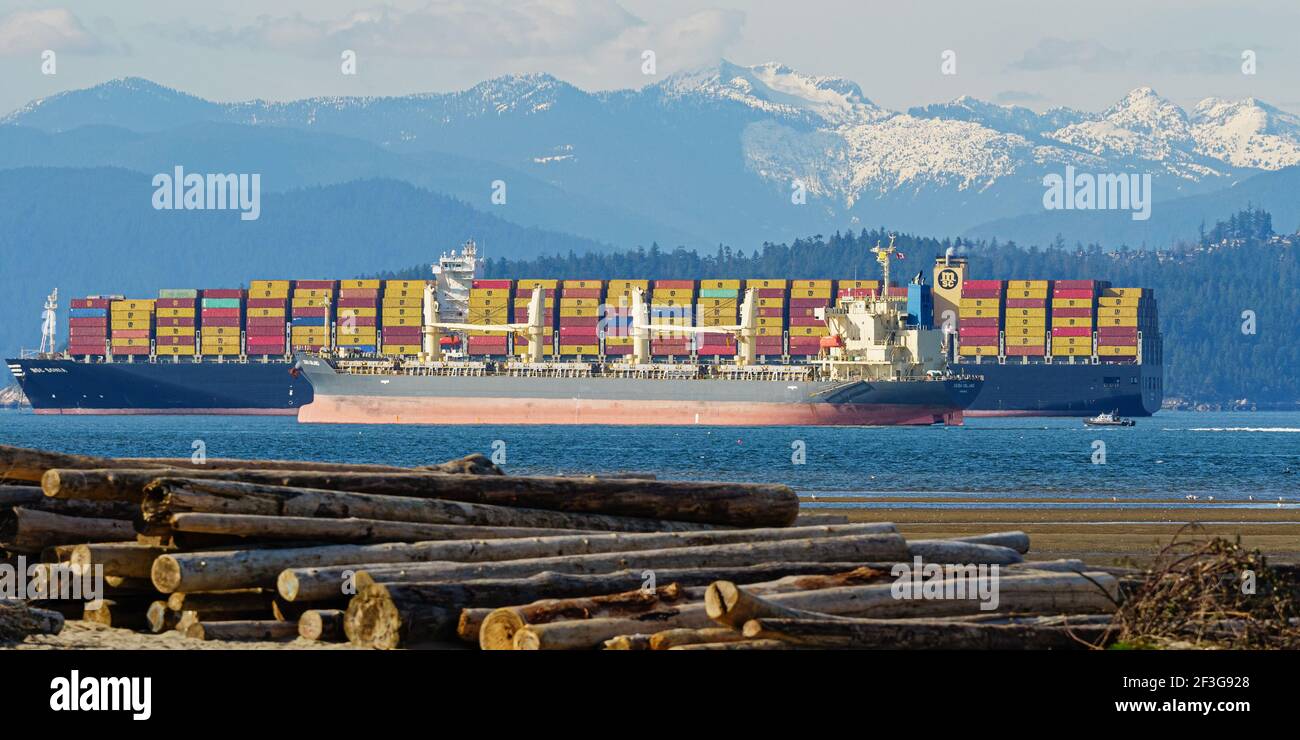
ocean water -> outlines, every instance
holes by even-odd
[[[1153,499],[1190,504],[1211,499],[1243,505],[1300,507],[1300,412],[1215,413],[1163,412],[1130,428],[1086,428],[1079,418],[969,419],[964,427],[810,428],[607,427],[302,425],[286,417],[160,416],[59,417],[0,411],[0,443],[100,455],[188,457],[200,443],[208,456],[346,461],[406,465],[433,463],[475,452],[504,457],[504,468],[518,474],[649,472],[661,478],[779,482],[816,498],[926,498],[928,505],[943,506],[946,498],[1101,500],[1098,505],[1122,507]]]

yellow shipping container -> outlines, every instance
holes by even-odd
[[[1005,294],[1005,298],[1020,300],[1045,300],[1047,297],[1047,288],[1039,289],[1008,289]]]
[[[724,316],[712,316],[708,317],[702,317],[697,321],[697,326],[732,326],[738,323],[736,317],[732,316],[728,317]]]
[[[1048,287],[1048,280],[1009,280],[1007,283],[1007,289],[1026,290],[1041,290],[1046,291]]]
[[[1052,301],[1052,308],[1091,308],[1093,305],[1092,299],[1084,298],[1054,298]]]
[[[361,290],[378,289],[381,287],[381,281],[376,279],[348,279],[339,281],[340,289],[357,289]]]
[[[314,298],[332,298],[334,294],[333,289],[328,289],[314,288],[310,289],[302,288],[298,288],[294,290],[293,296],[295,300],[299,299]]]
[[[202,334],[205,339],[210,337],[221,336],[231,336],[238,337],[241,333],[240,327],[230,327],[218,326],[216,327],[203,327]]]
[[[963,356],[998,356],[998,347],[995,345],[966,345],[964,344],[959,346],[959,354]]]
[[[1081,346],[1091,348],[1092,344],[1092,337],[1068,336],[1057,336],[1053,335],[1053,347],[1068,346]]]
[[[759,327],[768,326],[772,326],[779,327],[784,326],[785,320],[783,317],[758,317],[756,320]]]
[[[237,356],[241,354],[241,350],[237,347],[230,347],[214,348],[204,347],[200,350],[202,355],[217,356]]]
[[[124,338],[119,337],[110,339],[112,347],[148,347],[151,341],[149,338]]]
[[[788,281],[783,279],[746,279],[745,284],[747,289],[784,289],[788,286]]]
[[[740,290],[741,281],[738,279],[709,279],[700,281],[699,286],[702,290],[706,289],[713,290]]]
[[[196,351],[195,347],[192,345],[165,345],[156,347],[156,354],[159,356],[190,356],[194,355]]]
[[[252,280],[250,283],[250,291],[254,290],[265,291],[287,291],[290,287],[290,280]]]
[[[381,353],[388,355],[416,355],[420,353],[421,349],[421,345],[409,344],[384,344],[381,348]]]
[[[383,294],[384,300],[402,298],[423,300],[424,292],[423,286],[418,288],[386,288]]]
[[[808,298],[829,299],[831,296],[831,287],[823,288],[791,288],[789,294],[791,298]]]
[[[1003,323],[1007,328],[1016,327],[1046,327],[1046,317],[1007,317]]]
[[[1093,322],[1091,317],[1058,317],[1054,316],[1052,319],[1052,327],[1093,327]]]
[[[560,344],[560,353],[566,355],[591,355],[598,354],[598,345],[593,344],[583,345],[572,345]]]
[[[1017,336],[1008,335],[1005,339],[1006,346],[1045,346],[1046,342],[1045,335],[1040,333],[1035,335]]]
[[[385,295],[381,303],[384,308],[395,307],[414,307],[418,308],[423,306],[423,297],[402,297]]]
[[[784,332],[784,327],[778,326],[773,327],[771,326],[759,326],[756,331],[759,336],[782,336]]]
[[[740,302],[737,298],[698,298],[697,305],[701,307],[718,308],[734,308],[739,306]]]
[[[531,292],[534,289],[539,287],[545,290],[550,290],[558,287],[558,280],[554,279],[521,279],[515,282],[517,290],[526,290]]]
[[[321,296],[301,297],[295,296],[292,300],[292,307],[297,308],[327,308],[331,306],[332,302],[332,298],[327,296]]]
[[[679,302],[683,300],[691,298],[694,294],[694,290],[682,288],[656,288],[652,294],[653,303],[670,302]]]
[[[123,322],[114,321],[111,325],[111,330],[147,330],[153,327],[152,321],[121,321]]]
[[[561,306],[560,313],[560,317],[594,317],[598,316],[599,309],[597,306],[579,307],[571,307]]]
[[[355,318],[363,317],[368,318],[376,317],[378,313],[378,309],[371,307],[342,307],[337,310],[337,315],[340,322],[350,317]]]
[[[1098,318],[1130,317],[1135,318],[1138,316],[1138,308],[1134,307],[1105,307],[1097,309],[1097,314]]]
[[[1001,304],[1000,299],[994,298],[961,298],[959,306],[962,308],[998,308]]]
[[[254,289],[250,288],[248,292],[248,298],[253,299],[270,299],[283,300],[287,301],[289,294],[288,288],[272,290],[258,289]]]
[[[281,318],[286,316],[286,309],[275,307],[258,307],[256,308],[250,308],[246,310],[246,316],[253,318]]]
[[[509,330],[471,330],[467,332],[470,336],[500,336],[511,333]]]
[[[1137,345],[1098,345],[1098,356],[1133,356],[1137,354],[1138,349]]]
[[[346,346],[370,345],[377,344],[374,335],[365,336],[347,335],[338,335],[336,342],[337,346],[341,347]]]
[[[629,336],[607,336],[604,343],[608,346],[629,346],[633,344],[636,338]]]
[[[770,297],[766,298],[755,298],[755,303],[758,308],[779,308],[784,307],[785,303],[784,297]]]
[[[119,311],[115,310],[111,312],[111,319],[114,323],[132,321],[149,321],[153,316],[152,311],[134,310],[125,310]]]
[[[1008,317],[1041,317],[1045,318],[1047,314],[1047,309],[1043,308],[1008,308],[1004,310]]]
[[[423,317],[423,307],[399,307],[385,306],[382,310],[382,316],[386,323],[390,318],[413,317]],[[491,307],[494,310],[506,311],[509,309],[503,305],[496,307]],[[477,310],[487,310],[489,307],[470,307],[471,312]]]
[[[568,307],[595,307],[601,304],[600,299],[594,298],[566,298],[562,297],[560,303],[561,308]]]
[[[526,308],[530,305],[531,297],[516,297],[513,302],[513,305],[517,308]],[[554,305],[554,299],[544,297],[542,301],[544,308],[552,308]]]
[[[1119,327],[1138,327],[1138,317],[1103,317],[1098,319],[1097,326]]]
[[[1045,336],[1046,329],[1042,324],[1035,326],[1018,326],[1012,327],[1010,326],[1005,329],[1006,336],[1036,336],[1041,337]]]
[[[1139,297],[1147,294],[1147,289],[1141,288],[1108,288],[1101,291],[1101,296],[1106,297]]]
[[[1126,296],[1108,297],[1104,296],[1097,299],[1097,305],[1100,307],[1139,307],[1144,299],[1139,296]]]
[[[422,326],[422,318],[418,316],[391,316],[385,315],[382,320],[383,325],[387,327],[402,326]]]
[[[196,315],[194,308],[161,308],[156,310],[158,318],[192,318]]]
[[[476,298],[508,298],[511,292],[508,288],[475,288],[470,291],[469,295],[472,302]]]
[[[649,280],[638,280],[620,279],[618,280],[609,280],[608,287],[609,291],[627,292],[634,288],[641,288],[643,291],[649,287]]]
[[[296,340],[300,338],[307,339],[325,339],[328,335],[327,329],[319,328],[295,328],[291,330],[291,337]]]
[[[600,289],[603,285],[603,281],[599,280],[564,280],[562,284],[564,289]]]
[[[205,350],[210,347],[217,348],[229,348],[231,347],[238,348],[241,343],[239,337],[216,337],[210,338],[204,337],[201,342],[201,345]]]
[[[880,280],[837,280],[838,290],[878,290],[880,287]]]
[[[827,336],[829,332],[828,326],[792,326],[789,329],[791,337],[798,336]]]
[[[999,308],[985,308],[961,307],[958,312],[959,318],[996,318],[1001,316],[1001,312]]]
[[[358,335],[374,335],[378,332],[376,326],[363,326],[351,325],[345,322],[340,322],[337,326],[337,333],[341,334]]]
[[[110,303],[110,311],[114,312],[125,311],[141,311],[152,312],[157,302],[153,299],[130,299],[126,300],[115,300]]]
[[[156,330],[156,336],[162,337],[167,336],[193,336],[196,334],[194,327],[158,327]]]
[[[384,285],[385,291],[396,290],[423,290],[426,281],[416,280],[385,280]]]
[[[832,286],[832,280],[792,280],[790,283],[791,290],[799,289],[804,290],[820,290],[824,289],[829,291]]]
[[[1066,346],[1060,345],[1054,340],[1051,352],[1052,356],[1091,356],[1091,346]]]

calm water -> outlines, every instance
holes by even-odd
[[[189,456],[196,439],[205,443],[208,456],[332,460],[410,465],[435,462],[477,451],[489,454],[504,444],[505,466],[515,473],[652,472],[663,478],[784,482],[805,494],[846,496],[1009,497],[1028,495],[1066,499],[1116,496],[1116,505],[1145,498],[1184,499],[1188,496],[1275,506],[1281,496],[1289,507],[1300,506],[1300,412],[1224,413],[1163,412],[1131,428],[1089,429],[1078,419],[972,419],[964,427],[883,428],[515,427],[452,427],[300,425],[292,418],[230,417],[55,417],[0,411],[0,443],[90,454],[145,456]],[[1093,464],[1095,442],[1104,442],[1105,464]],[[795,464],[796,446],[803,450],[805,463]]]

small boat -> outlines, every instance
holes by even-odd
[[[1135,421],[1131,419],[1126,419],[1120,416],[1117,411],[1102,413],[1090,418],[1085,419],[1084,423],[1088,426],[1115,426],[1128,427],[1135,426]]]

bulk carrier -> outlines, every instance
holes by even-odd
[[[627,305],[634,290],[642,290],[648,322],[674,325],[679,332],[653,332],[638,364],[666,366],[691,389],[703,380],[718,388],[743,388],[711,380],[737,377],[738,331],[682,331],[683,327],[739,326],[744,296],[752,294],[756,309],[752,371],[776,378],[828,372],[836,329],[824,316],[858,299],[895,305],[903,327],[936,331],[952,374],[984,378],[973,399],[962,393],[965,415],[1089,416],[1114,410],[1125,416],[1147,416],[1159,409],[1163,393],[1161,342],[1154,296],[1147,289],[1115,288],[1101,281],[968,280],[966,257],[937,257],[929,283],[920,276],[904,287],[877,280],[488,280],[477,278],[477,252],[472,242],[438,260],[431,280],[253,281],[247,290],[167,290],[156,299],[97,296],[73,300],[66,350],[54,352],[54,304],[48,305],[42,349],[7,362],[37,414],[296,414],[315,400],[312,382],[333,389],[338,381],[323,374],[359,362],[388,369],[432,360],[424,344],[426,324],[526,325],[533,294],[541,290],[541,337],[519,330],[441,327],[437,350],[443,361],[469,364],[463,372],[500,374],[488,383],[542,389],[553,381],[510,365],[534,359],[532,338],[540,339],[541,363],[589,373],[601,382],[629,380],[613,370],[637,351]],[[295,354],[329,354],[324,366],[295,366]],[[696,406],[701,401],[689,393],[673,400]],[[901,415],[885,415],[879,423],[894,423]],[[460,396],[459,380],[446,390]]]

